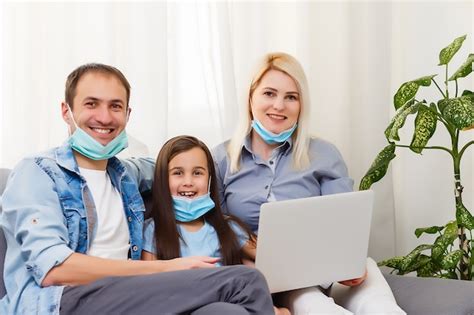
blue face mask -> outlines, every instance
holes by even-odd
[[[251,125],[252,127],[260,136],[267,144],[274,144],[281,143],[285,141],[290,138],[297,126],[297,122],[291,128],[281,132],[282,133],[276,134],[271,132],[264,128],[264,127],[257,119],[253,119]]]
[[[195,220],[199,218],[209,211],[215,207],[215,203],[211,198],[209,192],[205,195],[201,196],[192,199],[178,196],[172,196],[173,201],[173,205],[175,212],[175,217],[177,221],[184,222],[189,222]]]
[[[110,158],[114,156],[120,152],[128,146],[128,140],[126,132],[124,130],[115,138],[106,145],[105,146],[100,143],[88,134],[77,125],[72,115],[72,111],[68,105],[71,118],[76,128],[75,130],[69,138],[68,142],[74,150],[83,155],[91,159],[96,160],[105,160]],[[127,118],[128,120],[128,113]]]

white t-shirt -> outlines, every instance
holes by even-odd
[[[96,229],[96,233],[87,254],[93,256],[112,259],[127,259],[129,247],[129,231],[123,206],[121,195],[112,184],[109,176],[105,170],[104,171],[79,168],[81,174],[86,180],[92,195],[96,209],[97,216]]]

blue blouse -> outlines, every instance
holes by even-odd
[[[309,149],[310,165],[304,170],[295,170],[292,165],[292,142],[291,138],[275,149],[270,159],[267,162],[252,152],[250,136],[248,136],[243,146],[240,163],[241,167],[239,171],[233,174],[230,171],[230,162],[226,149],[228,141],[218,145],[213,151],[220,194],[221,205],[224,212],[237,216],[246,223],[257,234],[260,209],[261,204],[274,200],[284,200],[324,195],[353,191],[353,180],[349,178],[347,168],[340,153],[334,145],[321,139],[311,139]]]

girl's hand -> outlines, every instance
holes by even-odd
[[[358,286],[358,285],[362,284],[367,277],[367,269],[366,269],[364,274],[362,277],[348,280],[338,282],[340,283],[340,284],[352,287],[354,286]]]
[[[192,269],[205,268],[214,268],[216,263],[220,260],[220,258],[203,256],[193,256],[189,257],[176,258],[171,260],[165,261],[160,261],[168,264],[166,271],[172,271]]]

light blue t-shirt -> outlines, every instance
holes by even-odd
[[[198,231],[192,232],[188,231],[180,225],[178,223],[178,232],[181,236],[180,241],[180,245],[181,257],[198,256],[221,257],[219,240],[216,232],[213,226],[206,222]],[[153,219],[148,219],[145,223],[143,239],[143,250],[156,254],[155,228]],[[246,243],[249,240],[248,235],[237,223],[230,221],[229,225],[236,235],[240,247],[242,248]],[[221,267],[222,263],[219,262],[215,264]]]

